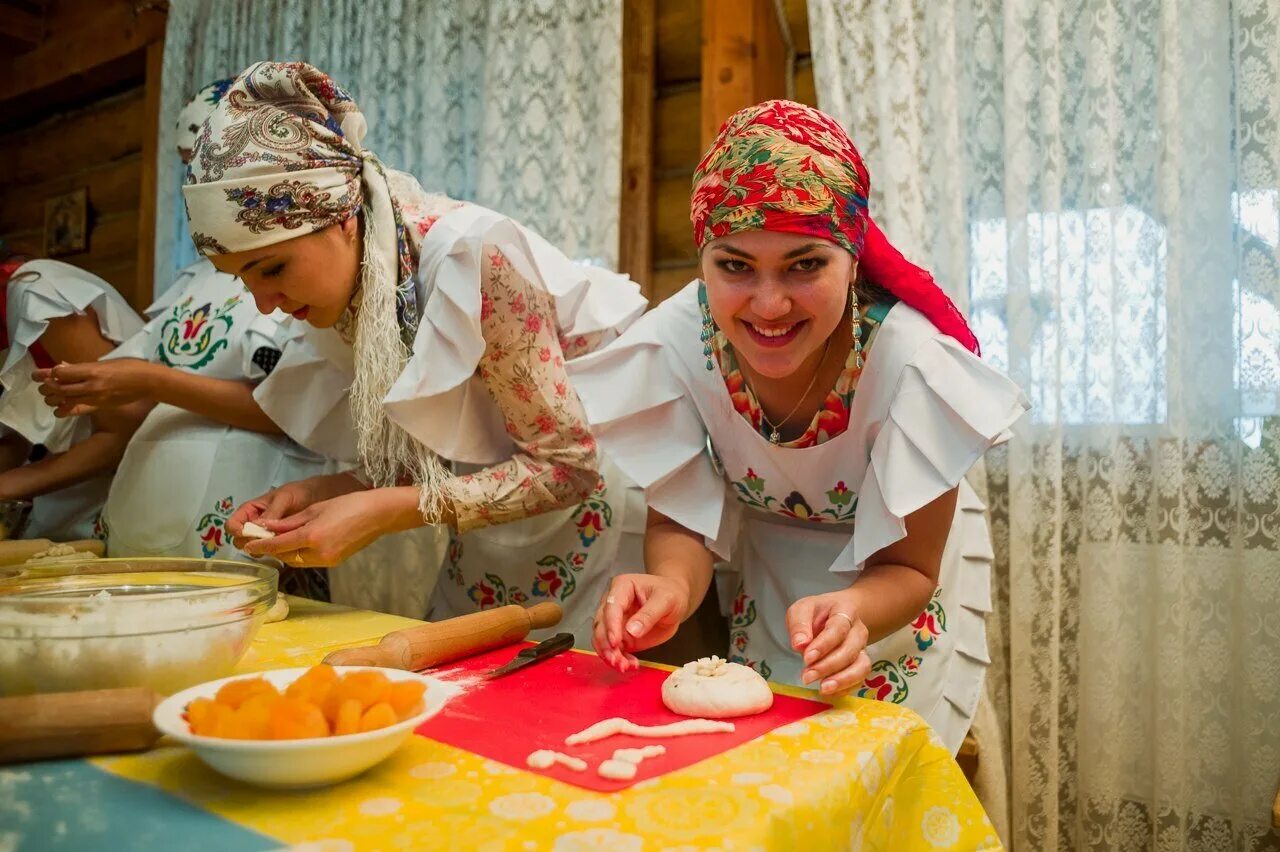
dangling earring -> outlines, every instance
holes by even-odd
[[[863,365],[861,316],[855,284],[851,282],[850,289],[851,321],[853,341],[853,347],[855,355],[855,368],[861,369]]]
[[[701,301],[702,322],[700,338],[703,343],[703,353],[706,359],[705,366],[706,370],[711,371],[715,368],[712,359],[713,347],[712,341],[715,335],[715,325],[708,305],[705,301]]]

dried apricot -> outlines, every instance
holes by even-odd
[[[317,704],[321,704],[324,696],[338,679],[336,671],[330,666],[322,664],[313,667],[303,674],[287,687],[285,693],[288,697],[299,698]]]
[[[219,737],[225,736],[224,731],[234,711],[225,705],[217,702],[210,702],[206,710],[199,713],[200,719],[199,725],[192,723],[192,733],[202,736]]]
[[[186,718],[193,733],[199,734],[202,729],[207,729],[212,709],[215,703],[212,699],[204,698],[199,698],[192,701],[186,708]]]
[[[389,703],[381,702],[369,708],[364,714],[360,722],[360,732],[366,732],[376,730],[390,726],[399,721],[395,711]]]
[[[231,681],[225,684],[219,689],[215,699],[219,703],[233,709],[238,709],[241,704],[253,695],[266,692],[278,694],[278,689],[264,678],[257,677]]]
[[[425,691],[425,684],[416,680],[407,680],[392,683],[388,692],[387,701],[392,707],[400,719],[404,719],[412,715],[419,705]]]
[[[330,727],[320,709],[309,703],[294,698],[282,698],[270,707],[269,732],[271,739],[299,739],[329,736]]]
[[[358,699],[348,699],[341,704],[336,714],[336,718],[333,724],[333,732],[334,736],[359,733],[363,710]]]
[[[391,684],[382,672],[370,671],[356,671],[342,676],[335,684],[331,694],[338,696],[339,704],[349,698],[359,699],[364,710],[386,699]]]

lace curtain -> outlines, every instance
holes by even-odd
[[[621,147],[621,0],[218,0],[172,0],[168,19],[163,70],[162,116],[175,116],[192,93],[211,80],[231,75],[264,58],[305,60],[324,70],[350,91],[369,119],[368,144],[388,165],[415,174],[425,187],[500,210],[528,224],[571,256],[613,267],[616,256]],[[157,293],[194,254],[186,229],[180,191],[183,171],[174,151],[172,123],[162,120],[158,166]]]
[[[992,691],[1009,737],[1013,847],[1028,850],[1278,850],[1280,836],[1270,830],[1270,807],[1280,779],[1280,116],[1280,7],[1272,0],[901,0],[808,0],[819,102],[844,122],[870,163],[873,213],[907,254],[928,263],[969,312],[987,357],[1027,389],[1036,407],[1012,443],[987,457],[998,574]]]

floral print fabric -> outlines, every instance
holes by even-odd
[[[585,337],[562,340],[557,327],[555,308],[550,295],[522,277],[498,248],[489,246],[481,268],[481,329],[487,348],[476,371],[504,416],[507,432],[519,450],[511,459],[483,470],[446,481],[443,488],[454,506],[458,532],[523,518],[572,505],[589,496],[598,483],[596,447],[581,404],[568,379],[564,361],[590,348],[594,341]]]

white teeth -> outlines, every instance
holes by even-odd
[[[752,324],[751,327],[759,335],[770,338],[783,336],[791,332],[795,328],[794,324],[784,328],[764,329]]]

